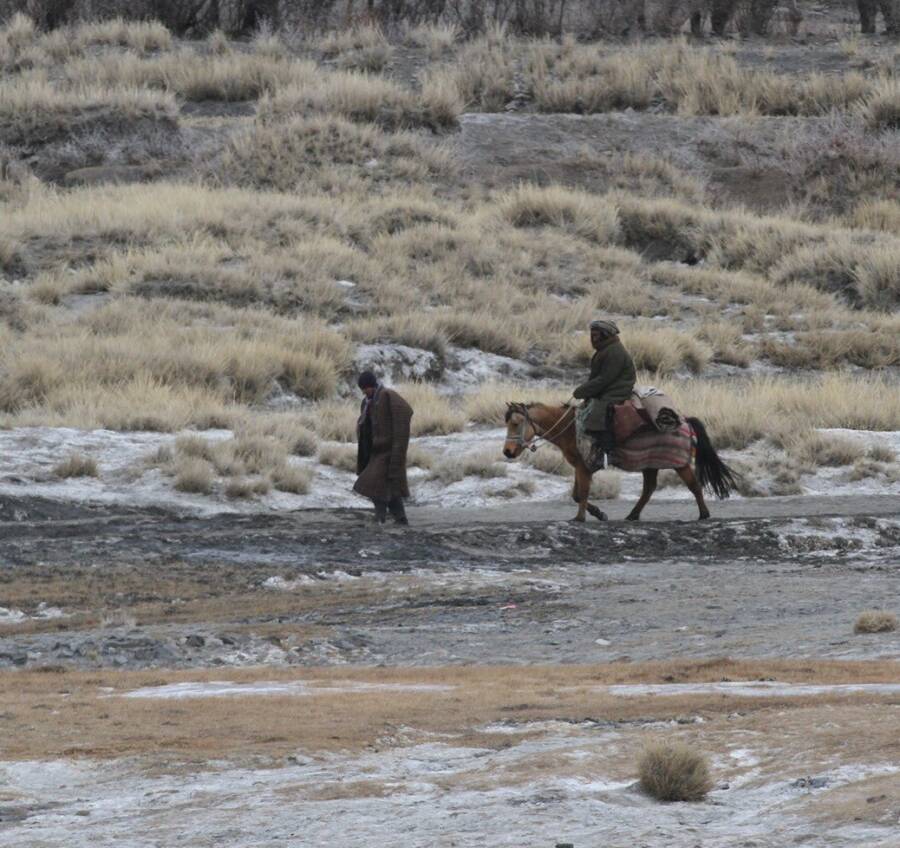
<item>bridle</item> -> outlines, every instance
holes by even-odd
[[[567,400],[562,414],[553,425],[542,432],[538,431],[538,426],[529,413],[529,407],[524,404],[513,407],[514,411],[519,413],[523,416],[518,436],[508,436],[507,440],[521,446],[523,450],[527,449],[534,452],[545,442],[549,442],[565,433],[575,422],[574,416],[564,427],[558,429],[570,410]],[[526,429],[529,425],[534,435],[529,439],[525,438]]]

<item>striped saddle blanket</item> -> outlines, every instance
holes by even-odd
[[[640,471],[646,469],[663,469],[680,468],[693,463],[695,447],[693,430],[687,422],[682,420],[677,429],[664,432],[651,428],[638,431],[624,442],[618,445],[610,456],[611,465],[626,471]]]
[[[610,465],[626,471],[640,471],[646,469],[660,469],[679,468],[693,463],[695,450],[694,434],[691,426],[681,417],[676,428],[663,432],[657,429],[644,418],[639,418],[632,407],[635,417],[634,422],[627,416],[621,416],[623,420],[616,422],[615,430],[617,439],[616,447],[609,457]],[[576,411],[576,441],[578,450],[589,469],[595,470],[601,465],[597,460],[593,438],[584,429],[587,407]],[[621,415],[621,408],[617,410],[617,417]]]

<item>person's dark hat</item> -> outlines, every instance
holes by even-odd
[[[360,373],[357,382],[359,389],[374,388],[379,384],[376,376],[371,370],[367,370]]]

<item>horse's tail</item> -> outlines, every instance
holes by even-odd
[[[740,475],[721,460],[716,451],[711,441],[704,425],[699,419],[693,417],[687,419],[694,432],[697,446],[696,453],[696,470],[698,480],[702,487],[712,492],[720,499],[728,498],[732,491],[736,489]]]

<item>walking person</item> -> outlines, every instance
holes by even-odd
[[[383,386],[371,370],[360,373],[357,383],[364,395],[357,425],[358,446],[357,465],[358,477],[353,489],[359,494],[372,500],[374,504],[376,521],[383,525],[389,512],[398,524],[408,525],[403,499],[409,497],[406,463],[410,432],[410,425],[413,409],[396,391]]]
[[[612,320],[596,320],[590,323],[590,339],[595,352],[591,360],[589,379],[574,389],[573,396],[584,401],[583,411],[585,431],[593,437],[595,445],[595,463],[597,468],[603,468],[603,454],[610,454],[615,447],[611,416],[613,404],[622,402],[630,398],[635,386],[636,371],[632,358],[621,343],[618,326]]]

